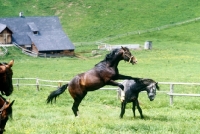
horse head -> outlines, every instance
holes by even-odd
[[[14,60],[11,60],[8,64],[6,63],[0,63],[0,88],[2,95],[6,94],[4,95],[8,96],[13,92],[12,77],[13,73],[11,67],[13,66],[14,62]]]
[[[4,133],[2,132],[5,131],[5,127],[7,122],[10,116],[12,119],[12,106],[14,102],[14,99],[10,104],[10,101],[6,101],[6,99],[1,96],[0,97],[0,133]]]
[[[156,94],[156,90],[159,90],[159,87],[157,82],[152,82],[154,83],[150,83],[146,88],[148,96],[148,98],[151,100],[149,101],[153,101],[155,98]]]
[[[127,47],[122,47],[121,45],[121,49],[123,54],[123,59],[124,61],[128,61],[129,63],[136,64],[137,63],[137,59],[133,56]]]

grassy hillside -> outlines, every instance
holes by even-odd
[[[95,41],[103,38],[110,37],[129,32],[157,27],[165,25],[183,21],[193,18],[199,17],[200,11],[200,1],[196,0],[187,1],[177,0],[179,1],[167,0],[155,0],[152,2],[145,0],[140,1],[138,0],[117,0],[119,1],[113,0],[109,1],[105,0],[83,0],[85,1],[77,0],[55,0],[57,1],[49,0],[44,0],[40,1],[36,0],[32,1],[24,0],[12,1],[14,0],[0,0],[0,8],[3,10],[0,13],[0,17],[11,17],[18,16],[19,11],[23,11],[25,16],[50,16],[54,15],[59,16],[64,30],[68,35],[73,42],[80,42]],[[136,42],[141,39],[137,37],[132,40],[132,43]],[[181,32],[173,30],[177,33],[181,33]],[[122,42],[126,44],[126,41]],[[184,35],[182,38],[186,37]]]
[[[68,34],[73,42],[77,42],[81,41],[86,42],[94,41],[102,38],[113,37],[128,32],[153,28],[186,20],[198,17],[200,10],[200,2],[196,0],[190,1],[181,1],[177,2],[171,1],[155,0],[154,2],[125,0],[126,1],[108,1],[104,0],[100,1],[94,1],[88,0],[84,1],[65,1],[59,0],[55,2],[51,0],[35,1],[1,1],[0,5],[5,12],[0,12],[0,17],[11,17],[18,16],[19,11],[23,11],[25,16],[39,16],[58,15],[62,23],[64,29]],[[153,51],[145,51],[141,50],[137,51],[133,51],[133,53],[138,59],[138,64],[133,69],[138,70],[132,72],[131,75],[139,77],[148,77],[157,78],[158,81],[190,81],[199,82],[197,70],[198,72],[199,55],[197,51],[200,47],[200,32],[199,34],[200,21],[196,21],[188,24],[181,25],[158,31],[142,34],[127,36],[108,41],[111,44],[128,44],[130,43],[139,44],[143,47],[144,42],[147,40],[153,41]],[[102,60],[107,52],[103,51],[98,51],[100,57],[94,57],[90,54],[92,50],[97,49],[97,45],[82,45],[80,46],[76,46],[76,54],[84,58],[81,59],[73,58],[50,59],[50,60],[33,58],[19,54],[20,51],[16,49],[10,49],[9,52],[5,60],[16,59],[17,65],[26,67],[22,65],[25,61],[31,66],[26,66],[27,73],[15,73],[15,77],[26,77],[32,75],[32,77],[49,78],[45,73],[41,73],[36,72],[30,73],[31,68],[38,67],[34,65],[42,66],[37,63],[38,59],[41,64],[49,61],[48,66],[55,65],[54,61],[65,66],[55,68],[55,70],[59,70],[58,77],[52,77],[59,79],[65,79],[64,75],[59,74],[68,74],[74,72],[67,79],[72,77],[79,72],[82,72],[91,68],[93,65]],[[90,63],[90,65],[86,65],[86,68],[78,70],[79,64],[75,65],[73,60],[83,60],[82,64]],[[131,66],[125,67],[128,65],[122,63],[119,67],[128,70],[132,70]],[[68,72],[70,62],[72,60],[74,70],[72,69]],[[6,57],[0,57],[2,61]],[[66,70],[62,72],[62,68],[66,68]],[[46,70],[41,70],[42,72],[47,70],[50,68],[46,68]],[[124,71],[129,75],[129,72]],[[69,63],[65,63],[66,60]],[[40,62],[44,60],[45,62]]]

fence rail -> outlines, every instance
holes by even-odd
[[[37,90],[41,89],[39,88],[43,86],[44,87],[57,87],[61,86],[62,83],[66,83],[70,81],[56,80],[57,81],[53,80],[46,80],[35,78],[13,78],[13,85],[18,87],[17,88],[19,91],[19,87],[22,86],[35,86]],[[28,81],[26,80],[32,81],[31,84],[26,82],[27,83],[21,83],[21,81],[25,81],[24,80]],[[40,82],[53,83],[57,83],[55,84],[43,84]]]
[[[109,50],[109,51],[114,49],[117,48],[121,48],[121,46],[124,47],[128,47],[128,48],[133,50],[140,49],[140,45],[138,44],[130,44],[116,45],[112,45],[104,44],[100,44],[102,45],[98,45],[98,49],[103,50]]]
[[[174,96],[183,96],[196,97],[200,97],[200,94],[192,94],[178,93],[174,93],[174,85],[193,85],[200,86],[200,83],[190,83],[176,82],[159,82],[159,84],[166,84],[171,86],[169,87],[170,89],[169,93],[167,93],[170,97],[170,105],[174,104],[173,103],[173,100]]]
[[[18,43],[13,42],[14,46],[23,51],[21,52],[25,54],[26,54],[26,55],[34,57],[39,57],[37,56],[42,57],[46,57],[46,53],[37,53],[26,49],[17,44]]]
[[[37,91],[39,91],[40,87],[51,87],[55,88],[60,87],[63,83],[67,83],[70,81],[56,80],[45,80],[37,78],[13,78],[13,85],[18,87],[17,88],[19,91],[20,86],[35,86]],[[175,93],[174,90],[174,85],[193,85],[200,86],[200,83],[191,83],[175,82],[157,82],[160,84],[165,85],[169,85],[169,92],[165,91],[157,91],[161,93],[167,93],[165,94],[169,95],[170,99],[170,105],[174,104],[173,103],[173,97],[176,96],[183,96],[196,97],[200,97],[200,94],[193,94],[179,93]],[[118,88],[116,87],[104,87],[99,89],[104,90],[116,90],[117,92]],[[31,81],[31,83],[26,82],[24,83],[21,82],[23,81]]]

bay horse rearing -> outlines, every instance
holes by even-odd
[[[97,90],[102,87],[106,85],[119,86],[123,91],[124,87],[121,83],[119,83],[114,80],[125,79],[134,79],[133,77],[119,74],[119,71],[117,67],[119,62],[122,60],[127,61],[133,64],[137,62],[136,58],[132,55],[128,48],[124,47],[122,47],[120,48],[115,49],[108,54],[106,55],[105,59],[100,62],[97,64],[90,70],[84,73],[79,74],[74,77],[70,82],[62,86],[56,90],[50,93],[50,94],[47,99],[47,103],[52,103],[52,100],[61,94],[68,88],[68,90],[74,101],[72,108],[73,112],[75,116],[78,116],[78,108],[82,100],[86,95],[88,91],[92,91]]]
[[[13,91],[13,87],[12,80],[13,72],[11,68],[13,66],[14,62],[14,60],[12,60],[8,63],[0,63],[0,90],[2,95],[6,95],[7,96],[11,95]]]

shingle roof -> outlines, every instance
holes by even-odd
[[[13,33],[12,37],[13,41],[20,45],[31,45],[32,41],[34,43],[39,51],[59,50],[74,50],[75,48],[74,46],[62,29],[60,22],[58,17],[54,16],[49,16],[51,17],[22,17],[4,18],[0,18],[0,30],[6,25]],[[39,31],[38,35],[33,34],[33,31]]]
[[[6,27],[6,25],[0,23],[0,32],[2,32]]]
[[[6,25],[0,23],[0,33],[5,29],[7,28],[12,32]]]
[[[31,30],[34,31],[39,31],[37,27],[34,22],[29,22],[31,23],[27,23]]]
[[[20,45],[31,45],[32,43],[32,42],[28,35],[26,34],[28,33],[23,33],[25,32],[21,33],[18,33],[20,34],[16,33],[12,34],[12,41]]]
[[[65,33],[58,30],[54,30],[56,31],[48,31],[40,32],[40,35],[36,35],[32,34],[29,33],[28,35],[40,51],[44,51],[57,50],[61,50],[65,49],[69,50],[75,47],[73,46],[68,38],[69,37],[66,37]],[[65,43],[69,45],[66,46],[64,45]],[[52,37],[57,37],[55,38],[50,38]]]

